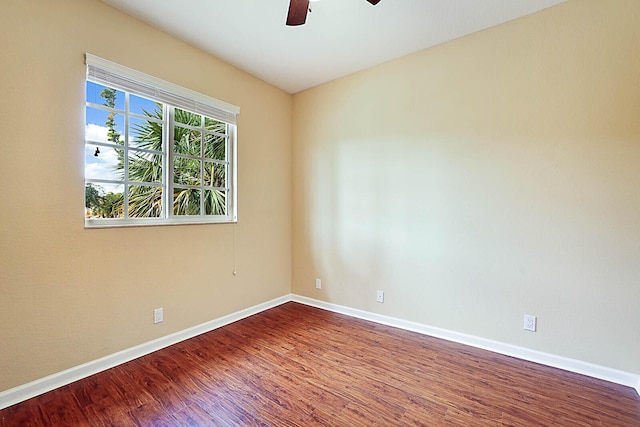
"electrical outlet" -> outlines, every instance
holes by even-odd
[[[536,331],[536,326],[537,320],[536,316],[530,315],[525,315],[524,318],[524,330],[526,330],[534,332]]]
[[[315,284],[316,289],[322,289],[322,286],[321,279],[317,278],[316,277]]]
[[[380,303],[383,303],[384,301],[384,291],[380,290],[378,290],[376,294],[376,301]]]
[[[157,308],[159,309],[154,309],[153,313],[154,315],[154,324],[157,323],[159,323],[163,321],[163,308]]]

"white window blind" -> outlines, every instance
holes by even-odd
[[[154,77],[123,66],[90,54],[86,52],[87,78],[92,81],[117,89],[133,92],[157,101],[169,104],[185,110],[200,114],[232,124],[236,124],[240,108],[236,106],[169,82]]]

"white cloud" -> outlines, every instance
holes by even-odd
[[[114,180],[121,180],[120,174],[116,169],[118,162],[117,152],[113,148],[89,144],[85,146],[85,177],[88,178]],[[108,127],[91,124],[85,125],[85,138],[90,141],[107,142]],[[107,192],[122,192],[122,186],[115,184],[98,184]],[[96,147],[99,148],[99,155],[95,156]]]
[[[108,142],[108,129],[106,126],[102,126],[94,124],[86,124],[85,129],[85,139],[91,141],[104,142]]]

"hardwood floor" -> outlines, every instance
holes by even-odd
[[[152,426],[265,426],[371,426],[441,426],[640,426],[640,399],[633,389],[473,348],[293,303],[288,303],[79,381],[0,411],[0,426]]]

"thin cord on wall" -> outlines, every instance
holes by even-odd
[[[232,225],[233,229],[233,249],[232,247],[233,255],[233,276],[237,276],[236,265],[236,229],[237,223],[233,223]]]

